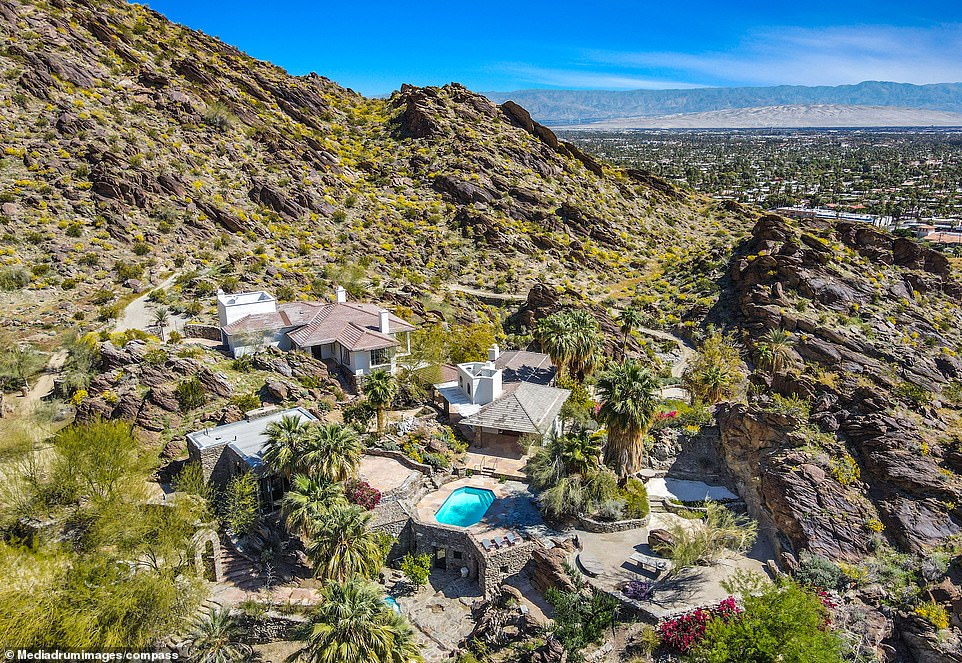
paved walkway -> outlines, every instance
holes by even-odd
[[[133,300],[125,307],[123,315],[116,320],[113,327],[113,331],[124,331],[130,329],[138,329],[142,330],[154,324],[153,315],[160,306],[153,302],[148,301],[149,294],[154,290],[167,288],[175,282],[178,274],[174,274],[155,286],[147,288],[140,296]],[[183,326],[185,319],[171,314],[165,333]]]
[[[700,481],[686,480],[663,477],[651,478],[646,484],[647,493],[650,499],[660,499],[664,501],[676,500],[683,502],[698,502],[709,499],[717,501],[734,501],[740,498],[725,486],[712,486]]]
[[[365,454],[362,458],[358,472],[359,477],[384,494],[399,487],[413,475],[420,474],[415,470],[410,469],[391,458],[375,456]]]

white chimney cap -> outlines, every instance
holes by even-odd
[[[342,303],[346,302],[347,298],[347,294],[345,288],[339,284],[336,288],[336,299],[337,303]]]
[[[386,334],[390,332],[390,313],[385,309],[380,309],[379,312],[379,328],[380,332]]]

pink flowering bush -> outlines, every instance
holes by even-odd
[[[345,496],[348,501],[361,507],[367,510],[371,510],[378,505],[381,499],[381,495],[380,491],[374,488],[367,481],[353,480],[346,483],[344,489]]]
[[[709,622],[714,619],[729,620],[739,615],[741,611],[733,597],[730,596],[713,608],[698,608],[688,613],[661,622],[658,627],[658,632],[664,645],[675,649],[680,652],[685,653],[689,651],[703,639]]]

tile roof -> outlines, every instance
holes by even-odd
[[[337,341],[350,350],[362,350],[389,347],[398,344],[392,335],[380,333],[380,307],[370,304],[348,302],[324,304],[312,321],[303,327],[288,333],[288,337],[301,348]],[[390,313],[390,334],[414,330],[413,326]]]
[[[309,302],[292,302],[279,305],[276,312],[248,315],[222,328],[229,335],[245,333],[276,330],[304,325],[308,323],[315,318],[318,312],[324,305],[319,303]]]
[[[522,382],[512,392],[485,406],[476,413],[461,420],[461,424],[474,427],[484,427],[520,433],[546,433],[570,394],[569,390],[556,388],[527,382]]]
[[[507,383],[516,382],[529,382],[544,385],[549,384],[554,377],[556,370],[549,356],[542,353],[519,350],[502,352],[495,363],[495,367],[503,371],[503,382]]]

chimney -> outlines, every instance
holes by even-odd
[[[389,312],[382,308],[379,312],[379,328],[380,332],[386,334],[390,332]]]
[[[499,345],[495,344],[488,350],[488,362],[496,362],[500,355],[500,350]]]
[[[336,289],[336,303],[345,303],[347,300],[347,294],[345,288],[342,286],[338,285]]]

